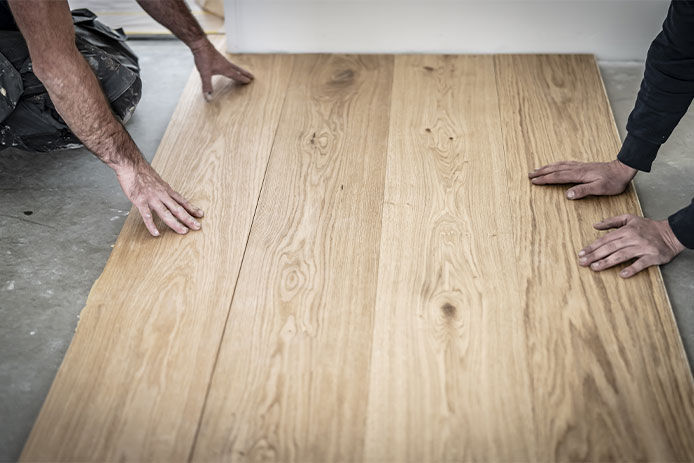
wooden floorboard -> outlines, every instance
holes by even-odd
[[[298,56],[280,124],[219,357],[194,454],[194,461],[288,459],[295,461],[356,461],[361,458],[370,360],[387,144],[393,56],[350,56]]]
[[[619,279],[618,270],[596,273],[576,265],[576,251],[599,235],[590,225],[605,218],[625,213],[638,213],[639,207],[634,190],[617,197],[566,201],[563,188],[532,188],[522,174],[547,163],[564,159],[607,161],[613,159],[620,146],[594,57],[586,55],[574,56],[496,56],[496,74],[507,164],[506,179],[515,216],[513,223],[516,266],[522,297],[514,308],[521,311],[523,323],[516,328],[524,332],[526,359],[523,366],[531,385],[534,439],[537,459],[688,461],[694,459],[694,392],[691,375],[658,269],[654,267],[628,280]]]
[[[202,98],[198,75],[192,74],[152,164],[177,189],[206,212],[202,230],[182,237],[168,230],[158,239],[150,238],[136,210],[131,211],[101,277],[92,288],[75,335],[22,454],[22,460],[150,461],[178,461],[187,459],[195,435],[252,220],[289,80],[292,58],[285,56],[252,56],[239,61],[264,78],[247,87],[223,87],[216,102],[208,105]]]
[[[25,460],[236,461],[687,461],[694,461],[694,385],[658,268],[623,281],[614,269],[599,273],[578,266],[576,251],[599,235],[591,224],[610,215],[641,212],[633,189],[618,197],[566,201],[563,187],[532,187],[526,175],[532,168],[561,159],[612,160],[620,143],[595,62],[592,56],[270,55],[236,57],[259,77],[248,87],[228,87],[213,105],[202,102],[197,74],[192,75],[153,163],[166,179],[207,211],[202,232],[151,239],[135,213],[129,217],[102,276],[93,287],[77,331],[21,457]]]
[[[529,455],[525,432],[531,417],[531,405],[524,369],[519,366],[524,362],[523,340],[517,330],[523,320],[513,310],[519,298],[512,242],[512,215],[505,181],[505,161],[492,56],[415,56],[397,56],[393,91],[390,128],[377,301],[375,307],[374,347],[370,378],[366,461],[494,461],[525,460]]]

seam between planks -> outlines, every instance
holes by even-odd
[[[272,158],[279,125],[281,123],[289,88],[291,81],[288,80],[287,87],[284,94],[277,123],[273,133],[273,138],[263,175],[261,186],[258,193],[252,219],[248,231],[245,244],[236,278],[234,284],[234,289],[228,305],[227,312],[223,326],[221,335],[208,381],[203,402],[197,424],[192,444],[186,461],[192,462],[193,457],[202,423],[206,409],[213,378],[215,373],[222,345],[224,341],[227,326],[238,283],[245,259],[248,245],[255,221],[257,210],[261,196],[265,188],[265,184],[268,167]],[[292,59],[290,73],[294,71],[294,59]]]

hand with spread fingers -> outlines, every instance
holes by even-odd
[[[203,95],[208,102],[212,97],[212,76],[217,75],[222,75],[242,84],[248,84],[255,78],[251,73],[232,63],[213,46],[206,37],[190,46],[194,56],[194,61],[201,78]]]
[[[138,209],[148,230],[152,236],[159,236],[160,232],[154,224],[152,212],[156,213],[166,225],[179,234],[185,234],[190,230],[200,230],[201,224],[195,219],[203,217],[203,211],[189,203],[185,198],[171,188],[148,163],[143,160],[133,167],[129,167],[116,169],[118,179],[124,192],[129,199]]]
[[[626,165],[618,160],[608,162],[587,163],[572,161],[558,162],[541,167],[529,173],[529,177],[534,185],[563,184],[577,184],[569,189],[566,195],[568,199],[580,199],[590,195],[598,196],[605,195],[616,195],[624,192],[627,186],[636,174],[637,170]]]
[[[667,220],[657,221],[632,215],[622,215],[606,219],[594,225],[595,229],[602,230],[614,229],[581,250],[578,254],[580,266],[588,266],[595,271],[601,271],[622,263],[636,259],[632,264],[621,271],[619,275],[623,278],[628,278],[648,267],[668,263],[685,248],[675,236]]]

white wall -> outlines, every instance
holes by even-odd
[[[651,41],[658,32],[667,11],[668,0],[405,0],[224,0],[228,49],[233,52],[328,52],[381,53],[417,52],[430,53],[594,53],[599,59],[642,60]]]

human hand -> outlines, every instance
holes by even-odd
[[[628,278],[650,266],[668,263],[685,248],[675,236],[667,220],[657,221],[628,214],[606,219],[594,225],[597,230],[617,229],[611,231],[584,248],[578,253],[580,266],[588,266],[595,271],[601,271],[632,259],[637,260],[619,273],[622,278]]]
[[[589,195],[616,195],[622,193],[638,171],[622,163],[618,159],[610,162],[587,163],[572,161],[555,163],[544,166],[529,173],[529,177],[534,185],[559,184],[566,184],[570,183],[579,184],[567,190],[567,199],[580,199]]]
[[[254,78],[251,73],[232,63],[214,47],[205,36],[204,38],[190,46],[194,56],[194,61],[200,75],[202,83],[202,90],[206,100],[210,102],[212,95],[212,82],[211,80],[213,75],[223,75],[239,83],[246,84],[250,83]]]
[[[150,234],[158,237],[160,233],[155,225],[152,216],[152,210],[172,229],[178,234],[186,234],[190,229],[198,230],[202,227],[196,219],[203,217],[203,211],[189,203],[185,198],[171,188],[145,160],[138,162],[133,166],[122,167],[116,171],[119,182],[128,199],[137,207]]]

